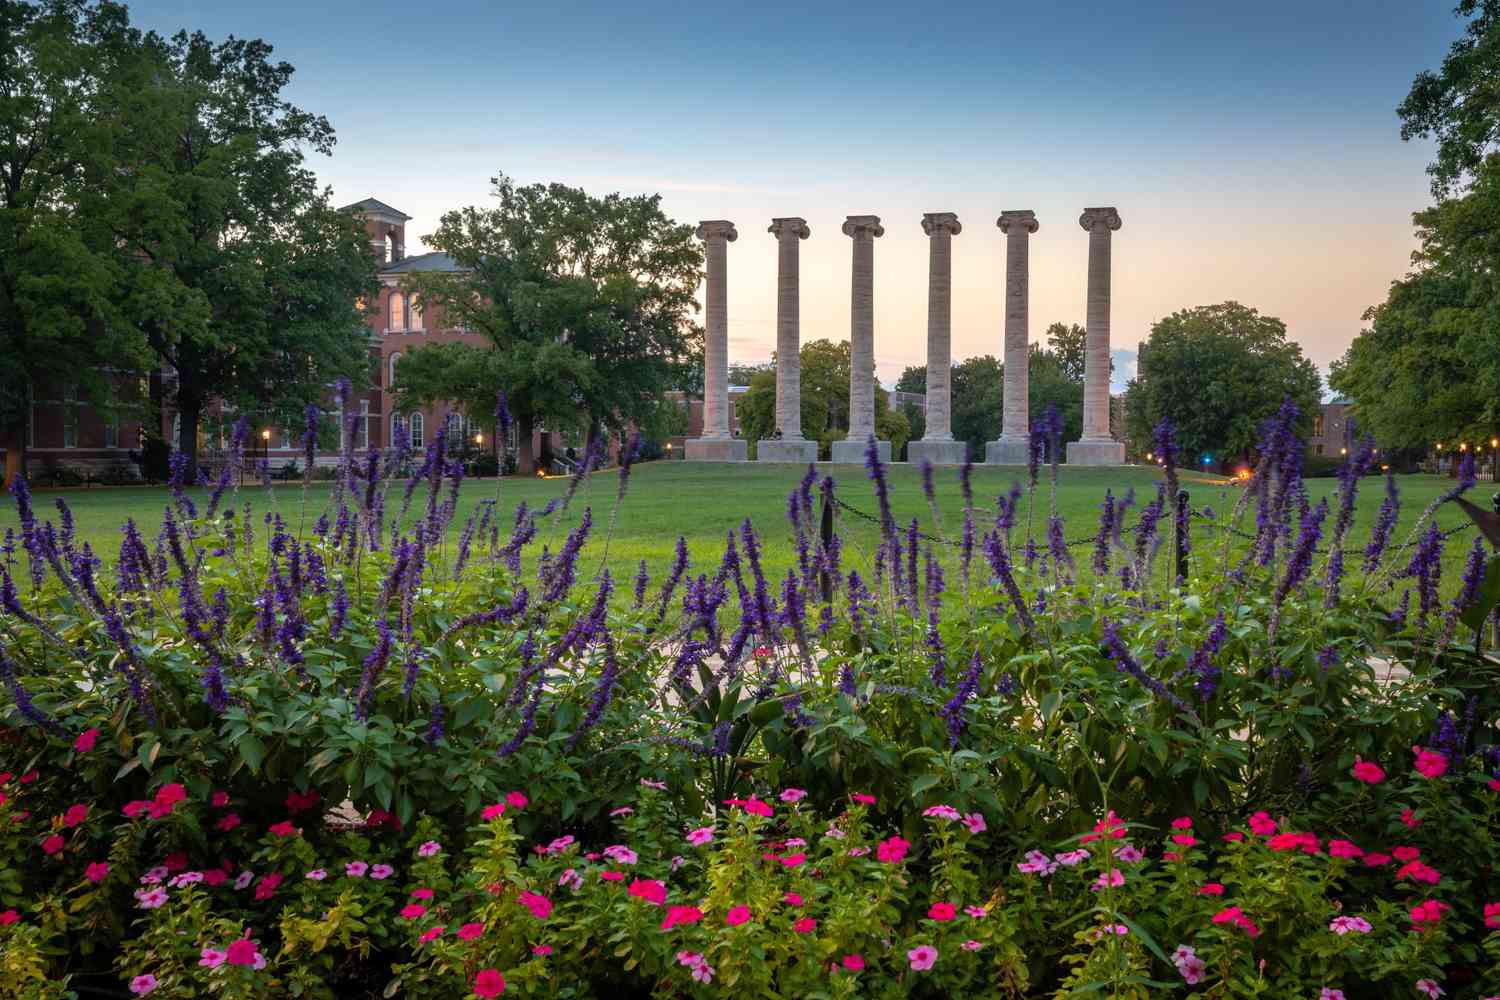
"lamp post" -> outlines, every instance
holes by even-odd
[[[673,446],[670,441],[666,443],[667,458],[669,461],[672,460],[673,454]]]

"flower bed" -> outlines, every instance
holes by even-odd
[[[1254,541],[1194,555],[1189,578],[1176,579],[1174,475],[1129,523],[1134,498],[1106,497],[1086,582],[1074,570],[1060,521],[1036,516],[1050,421],[1039,424],[1029,480],[985,514],[968,496],[952,540],[898,527],[873,456],[869,470],[884,531],[877,553],[855,553],[813,532],[815,505],[839,486],[810,472],[788,497],[788,537],[799,567],[780,582],[761,574],[762,536],[747,521],[716,565],[678,565],[621,600],[593,557],[594,517],[563,536],[546,520],[572,500],[576,483],[546,512],[481,506],[451,552],[443,547],[460,474],[437,439],[405,487],[391,475],[404,456],[345,456],[332,509],[305,513],[285,497],[264,517],[238,504],[225,478],[201,512],[178,490],[154,548],[128,523],[113,567],[73,542],[70,514],[44,524],[19,490],[23,531],[0,560],[0,670],[11,697],[0,726],[0,996],[715,996],[997,996],[1492,997],[1500,995],[1500,899],[1493,834],[1500,811],[1493,635],[1500,569],[1477,542],[1455,600],[1438,601],[1442,537],[1423,523],[1407,547],[1389,538],[1395,509],[1358,545],[1346,535],[1368,449],[1356,449],[1332,511],[1302,500],[1290,411],[1269,425],[1261,466],[1239,509],[1217,513]]]

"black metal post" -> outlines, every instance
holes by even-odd
[[[825,492],[822,501],[820,536],[824,553],[831,548],[834,531],[834,522],[833,507],[829,497]],[[819,575],[820,589],[824,604],[830,603],[832,599],[832,581],[825,562],[820,571]]]
[[[1181,490],[1177,495],[1177,505],[1174,520],[1174,531],[1177,579],[1181,581],[1186,580],[1189,568],[1189,558],[1187,534],[1189,530],[1189,519],[1186,513],[1189,509],[1189,491]]]

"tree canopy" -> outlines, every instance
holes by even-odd
[[[1284,322],[1233,301],[1181,310],[1155,323],[1138,359],[1140,373],[1127,388],[1127,427],[1132,440],[1150,441],[1153,429],[1163,418],[1172,421],[1181,450],[1197,464],[1205,458],[1220,466],[1249,456],[1258,442],[1263,422],[1274,414],[1288,396],[1300,406],[1305,432],[1320,404],[1321,379],[1316,368],[1288,338]]]
[[[397,366],[395,389],[403,409],[440,399],[452,399],[476,418],[490,413],[497,390],[505,390],[521,434],[520,471],[531,470],[530,437],[537,424],[620,431],[633,424],[651,431],[668,421],[666,392],[693,382],[695,358],[701,358],[702,330],[692,320],[703,257],[692,227],[678,224],[662,213],[659,196],[594,195],[556,183],[519,186],[503,174],[492,180],[495,207],[469,207],[444,214],[427,243],[455,258],[460,271],[411,274],[405,282],[426,308],[438,306],[449,324],[483,335],[487,346],[435,345],[412,350]]]
[[[849,426],[849,391],[852,362],[849,342],[820,339],[803,344],[800,349],[802,430],[805,438],[825,444],[846,438]],[[775,362],[769,366],[754,370],[749,382],[749,391],[739,398],[736,410],[742,436],[749,441],[769,438],[775,432]],[[881,440],[891,440],[894,454],[898,454],[912,433],[905,415],[890,409],[888,392],[876,385],[875,396],[877,434]]]
[[[1428,167],[1434,194],[1442,198],[1471,179],[1487,156],[1494,153],[1500,140],[1500,91],[1494,83],[1500,69],[1500,0],[1459,0],[1455,12],[1458,17],[1468,19],[1463,36],[1453,42],[1437,73],[1427,69],[1419,73],[1397,111],[1402,120],[1402,139],[1433,139],[1436,143],[1435,159]]]

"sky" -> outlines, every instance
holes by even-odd
[[[766,230],[773,216],[804,216],[812,230],[801,251],[801,338],[848,337],[851,241],[839,231],[846,215],[878,214],[887,232],[875,244],[876,375],[886,385],[926,357],[927,247],[919,222],[923,212],[956,211],[964,229],[953,244],[953,357],[1002,353],[1005,239],[994,224],[1001,210],[1034,209],[1041,224],[1030,251],[1030,336],[1038,342],[1049,322],[1084,323],[1088,237],[1076,221],[1084,206],[1115,205],[1124,224],[1113,236],[1112,336],[1117,386],[1133,373],[1135,349],[1154,321],[1179,309],[1234,299],[1278,318],[1324,373],[1361,329],[1361,317],[1410,266],[1411,213],[1429,204],[1427,143],[1401,141],[1395,109],[1418,71],[1435,67],[1462,28],[1449,3],[1426,0],[1264,0],[1260,4],[1179,3],[671,4],[302,2],[200,3],[142,0],[130,9],[142,27],[263,38],[297,69],[287,98],[330,119],[339,138],[334,154],[310,162],[339,205],[374,196],[409,214],[407,253],[419,252],[443,211],[489,202],[489,178],[502,171],[522,183],[559,181],[594,192],[661,193],[664,211],[681,222],[729,218],[740,232],[728,255],[730,361],[766,361],[774,345],[776,244]]]

